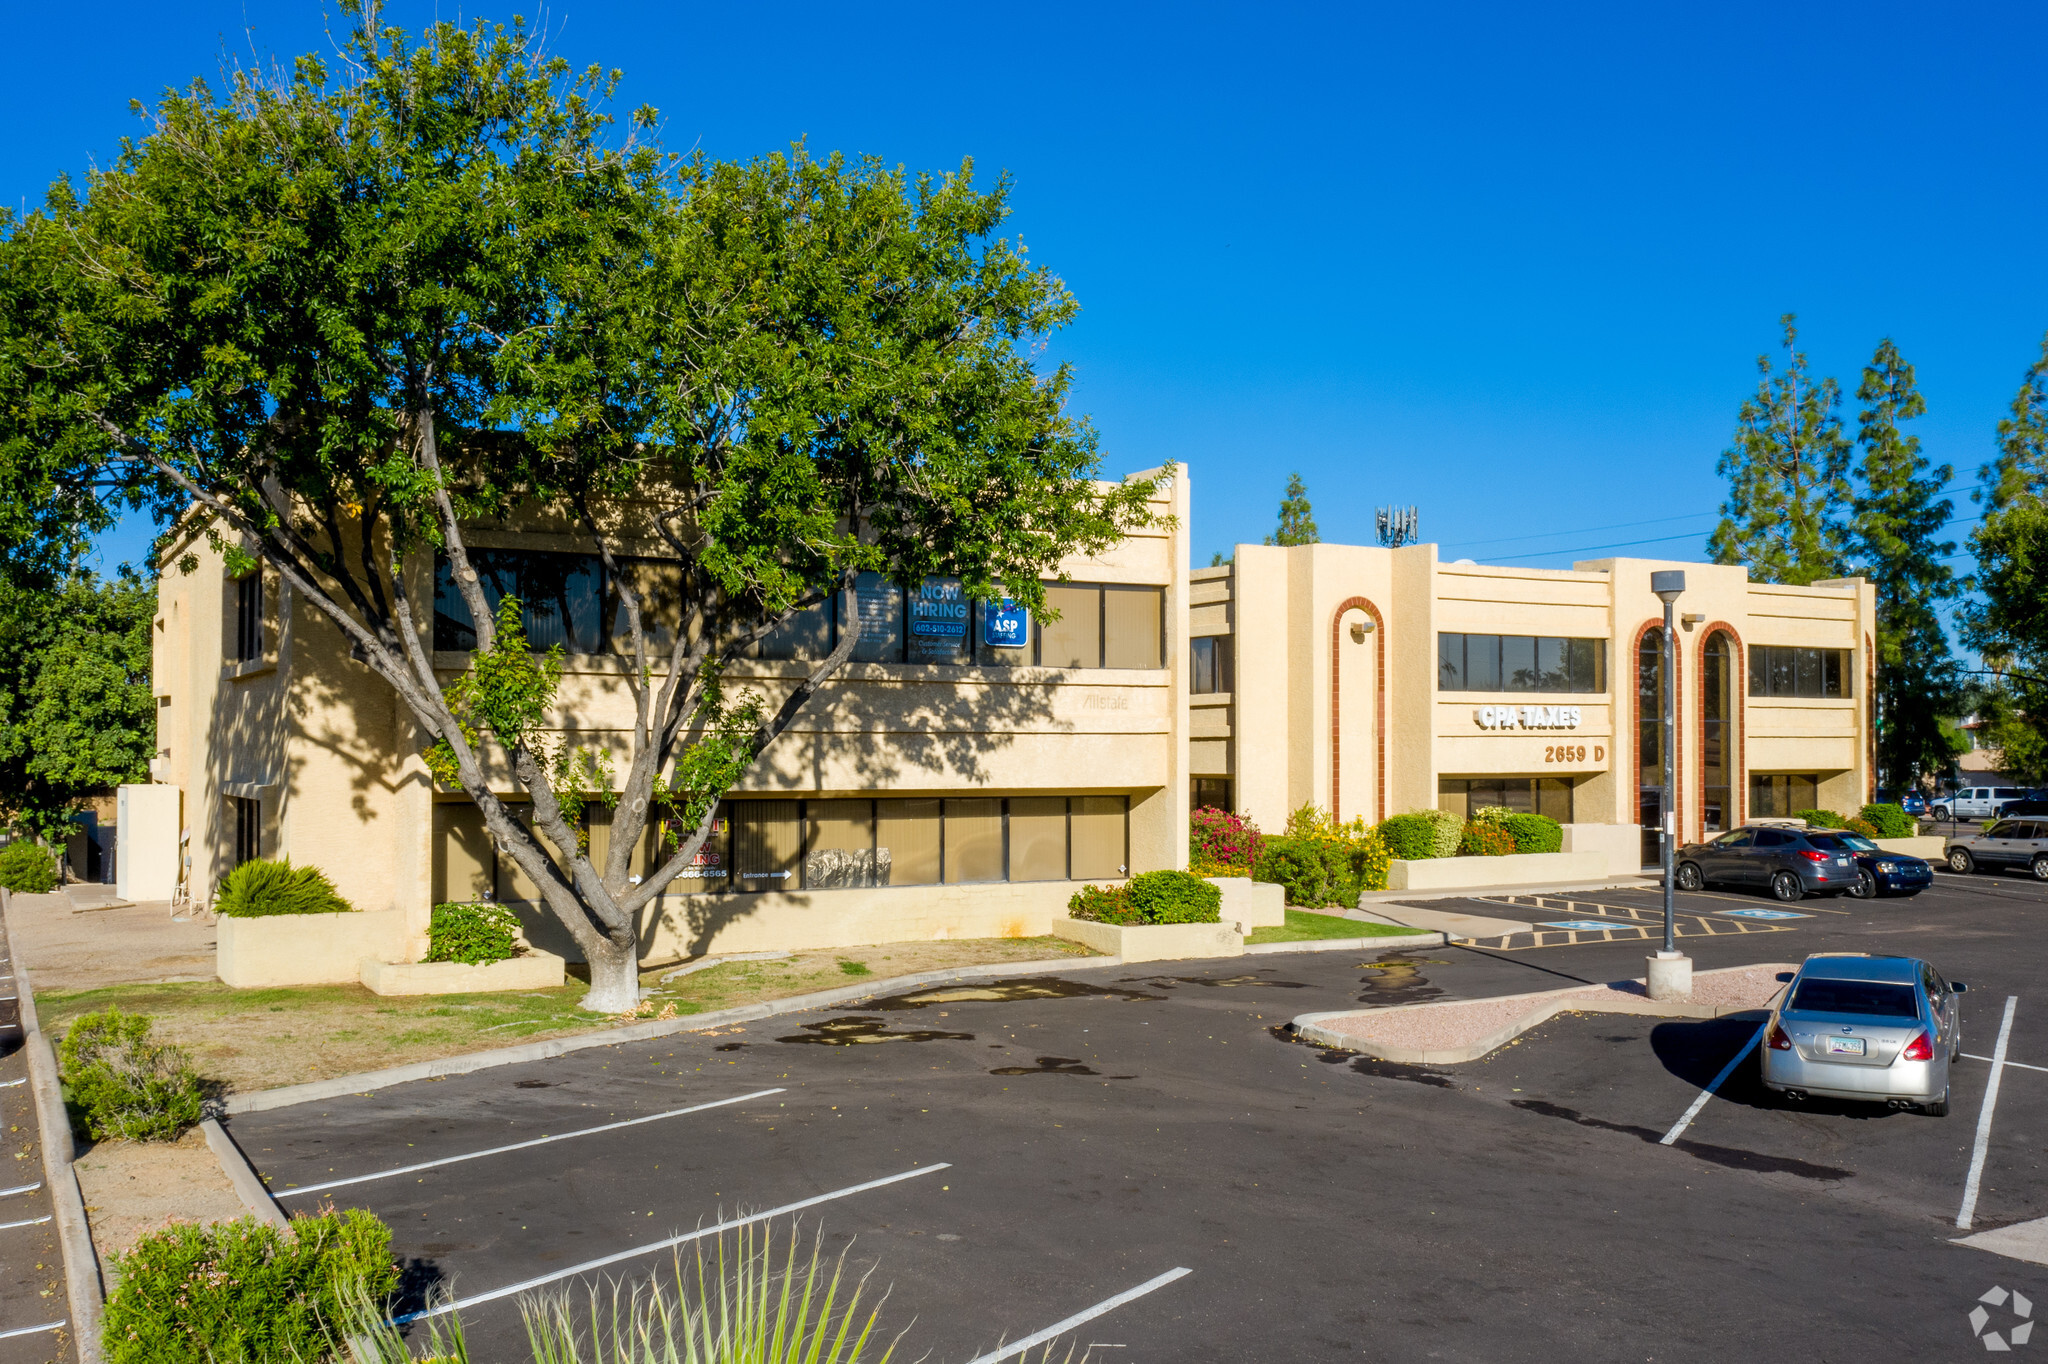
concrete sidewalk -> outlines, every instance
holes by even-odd
[[[13,895],[11,915],[14,954],[32,973],[39,990],[74,990],[116,985],[212,980],[215,975],[215,925],[190,916],[173,918],[169,901],[131,903],[115,899],[112,887],[82,883],[48,895]]]

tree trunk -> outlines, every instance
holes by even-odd
[[[640,1003],[636,943],[630,941],[623,947],[607,935],[598,938],[594,945],[586,948],[586,956],[591,975],[590,988],[578,1006],[587,1011],[609,1014],[620,1014],[635,1011]]]

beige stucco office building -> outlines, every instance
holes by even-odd
[[[1493,804],[1544,813],[1583,829],[1581,845],[1640,846],[1644,863],[1654,861],[1655,829],[1668,806],[1687,841],[1756,817],[1815,807],[1855,810],[1874,790],[1870,711],[1874,590],[1859,578],[1792,587],[1750,583],[1743,568],[1617,558],[1578,564],[1569,572],[1441,563],[1434,544],[1393,549],[1323,544],[1285,548],[1239,545],[1233,565],[1191,573],[1190,769],[1197,803],[1236,807],[1269,831],[1304,802],[1371,820],[1431,805],[1466,811]],[[1677,605],[1677,782],[1665,792],[1660,744],[1663,606],[1649,589],[1654,569],[1684,569],[1688,589]]]
[[[1190,802],[1233,806],[1272,832],[1303,802],[1370,819],[1420,807],[1503,804],[1553,814],[1621,869],[1664,807],[1656,719],[1658,603],[1648,590],[1653,562],[1615,559],[1550,572],[1438,562],[1435,547],[1239,546],[1232,567],[1189,571],[1189,480],[1178,478],[1160,507],[1178,520],[1097,560],[1072,560],[1050,595],[1062,618],[1029,624],[1021,647],[946,583],[864,584],[861,650],[731,795],[703,858],[642,926],[649,963],[700,953],[1046,932],[1077,884],[1184,864]],[[514,868],[494,855],[468,798],[433,787],[418,756],[423,739],[383,682],[350,658],[341,634],[266,572],[239,581],[196,534],[166,549],[156,624],[157,780],[181,790],[186,892],[203,903],[237,862],[258,855],[320,865],[359,909],[401,911],[419,950],[433,903],[486,897],[520,906],[534,944],[574,955]],[[1679,778],[1668,798],[1687,838],[1758,815],[1868,799],[1871,589],[1855,580],[1797,588],[1750,585],[1741,569],[1691,564],[1678,640]],[[632,709],[604,622],[603,573],[569,533],[477,528],[470,535],[500,587],[529,602],[528,636],[570,651],[554,722],[578,744],[622,748]],[[820,611],[773,638],[731,678],[773,697],[833,642],[837,623]],[[466,614],[444,592],[432,642],[449,676],[466,664]],[[596,809],[589,834],[601,852],[607,815]],[[337,960],[334,979],[354,979],[355,962]]]

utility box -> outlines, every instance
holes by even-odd
[[[117,795],[116,891],[119,897],[130,901],[165,901],[172,900],[178,880],[180,847],[181,789],[173,785],[121,785]]]

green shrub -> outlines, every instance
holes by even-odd
[[[181,1048],[150,1041],[151,1019],[111,1008],[104,1012],[81,1015],[72,1022],[59,1050],[60,1073],[71,1102],[81,1111],[89,1136],[95,1139],[172,1140],[201,1120],[204,1084]]]
[[[340,896],[327,876],[316,867],[293,868],[289,858],[279,861],[257,858],[241,864],[224,879],[216,903],[216,912],[228,917],[256,917],[353,911],[353,906]]]
[[[1553,853],[1562,850],[1562,827],[1559,822],[1547,816],[1529,813],[1512,813],[1497,821],[1496,825],[1513,839],[1514,851],[1518,853]]]
[[[1441,858],[1455,856],[1461,844],[1465,821],[1454,812],[1436,808],[1428,808],[1415,812],[1431,822],[1434,829],[1434,856]]]
[[[1221,889],[1199,877],[1180,870],[1159,870],[1140,874],[1130,879],[1125,889],[1127,902],[1137,914],[1140,922],[1148,924],[1220,923]]]
[[[428,962],[453,962],[478,965],[510,959],[516,954],[519,922],[516,914],[504,906],[487,902],[435,904],[430,917]]]
[[[1436,832],[1434,823],[1422,814],[1411,813],[1394,816],[1382,822],[1376,830],[1383,841],[1389,856],[1404,860],[1423,860],[1435,857]]]
[[[1332,841],[1297,838],[1268,838],[1264,841],[1260,863],[1254,873],[1254,880],[1282,885],[1287,904],[1300,908],[1314,909],[1330,906],[1355,907],[1361,890],[1360,854],[1351,847]],[[1378,867],[1378,888],[1385,888],[1385,867],[1383,854]]]
[[[349,1318],[350,1300],[382,1303],[398,1286],[398,1274],[390,1256],[391,1229],[365,1210],[293,1217],[289,1233],[250,1217],[218,1224],[173,1223],[142,1236],[129,1251],[113,1256],[115,1288],[106,1303],[102,1341],[107,1364],[212,1364],[216,1361],[322,1360],[339,1354],[334,1341]]]
[[[0,851],[0,885],[15,893],[42,894],[53,891],[57,883],[54,854],[29,839],[18,839]]]
[[[1097,887],[1091,884],[1085,886],[1070,898],[1068,909],[1071,918],[1123,925],[1139,923],[1135,910],[1130,905],[1126,888],[1122,886]]]
[[[1859,812],[1859,817],[1875,830],[1874,838],[1899,838],[1916,836],[1919,831],[1918,821],[1898,804],[1888,803],[1872,803],[1864,805]]]
[[[1459,851],[1460,856],[1493,856],[1508,855],[1516,852],[1516,844],[1512,835],[1498,824],[1471,822],[1464,826]]]
[[[1850,822],[1847,817],[1837,812],[1820,809],[1807,809],[1794,812],[1794,817],[1804,820],[1809,828],[1828,830],[1844,829],[1848,827]]]

